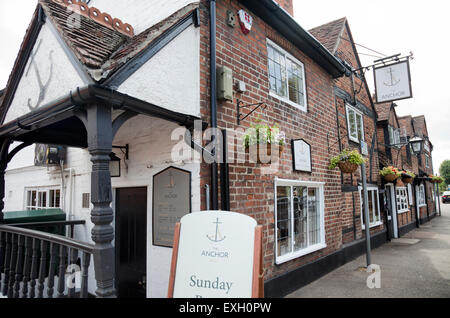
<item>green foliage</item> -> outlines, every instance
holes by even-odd
[[[440,175],[444,178],[444,183],[449,186],[450,182],[450,160],[446,160],[442,162],[442,163],[439,170]]]
[[[397,175],[395,176],[400,177],[402,173],[399,169],[392,166],[387,166],[389,167],[385,167],[381,170],[380,171],[380,175],[383,176],[389,175],[392,174]]]
[[[248,148],[253,145],[262,144],[268,144],[277,143],[281,146],[285,146],[285,136],[284,132],[281,132],[278,125],[270,126],[267,124],[263,124],[259,122],[256,124],[252,124],[250,128],[246,132],[244,136],[244,147]]]
[[[348,162],[359,165],[363,164],[367,160],[356,150],[351,151],[348,149],[344,149],[340,154],[331,158],[330,163],[329,169],[335,169],[339,163],[340,162]]]
[[[409,176],[410,177],[415,178],[416,176],[414,173],[408,170],[404,171],[402,171],[402,173]]]

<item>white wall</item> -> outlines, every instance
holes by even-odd
[[[43,100],[39,106],[42,106],[59,98],[67,94],[76,87],[81,87],[85,85],[73,66],[51,30],[47,22],[42,28],[35,45],[32,55],[36,53],[34,60],[39,71],[41,81],[44,86],[51,78]],[[17,118],[30,112],[28,105],[30,99],[31,106],[35,106],[41,92],[37,76],[33,66],[30,67],[31,61],[31,57],[26,66],[25,71],[19,84],[13,100],[5,119],[5,124]]]
[[[122,160],[122,178],[112,178],[113,198],[115,198],[115,189],[130,187],[148,187],[147,210],[147,292],[149,297],[166,297],[168,285],[172,249],[152,246],[152,200],[153,176],[170,166],[178,167],[192,172],[192,211],[200,211],[200,165],[196,163],[189,163],[187,156],[185,163],[175,164],[171,158],[172,148],[180,141],[171,141],[171,135],[173,130],[180,126],[161,119],[140,115],[128,121],[119,131],[114,142],[115,146],[129,144],[130,150],[127,167]],[[92,165],[88,151],[84,149],[68,148],[67,167],[72,169],[72,178],[70,178],[70,171],[66,170],[64,174],[65,192],[65,213],[73,212],[73,219],[86,221],[86,226],[76,226],[75,238],[82,241],[91,242],[91,232],[93,225],[90,219],[90,209],[82,209],[82,193],[90,193],[90,174]],[[24,202],[25,188],[43,186],[61,186],[61,178],[59,170],[52,168],[42,168],[29,166],[26,167],[8,170],[5,177],[6,185],[5,211],[15,211],[24,209]],[[93,273],[93,266],[90,267],[89,288],[91,293],[95,292],[96,285]],[[116,150],[117,155],[122,158],[121,150]],[[115,209],[115,201],[111,206]]]
[[[118,90],[123,93],[136,97],[140,99],[171,110],[177,112],[196,116],[200,116],[200,49],[200,28],[191,26],[177,37],[137,71],[120,86]]]
[[[91,0],[89,4],[90,7],[96,7],[103,12],[110,14],[114,18],[120,18],[124,23],[128,23],[133,26],[136,35],[142,32],[173,14],[180,9],[191,3],[196,3],[200,1],[196,0],[132,0],[122,1],[100,0]]]

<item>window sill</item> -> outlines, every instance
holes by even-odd
[[[279,265],[295,259],[317,251],[323,249],[327,247],[326,243],[320,243],[301,250],[296,252],[285,255],[284,256],[276,257],[276,264]]]
[[[369,228],[373,228],[379,226],[383,224],[384,223],[380,221],[372,224],[370,224]],[[362,230],[365,230],[365,225],[362,225]]]
[[[410,212],[410,209],[405,210],[397,211],[397,214],[401,214],[405,213]]]
[[[423,205],[418,205],[418,208],[425,207],[428,205],[426,204],[421,204]]]
[[[287,98],[283,97],[278,95],[272,91],[269,91],[269,94],[270,96],[275,98],[292,106],[295,107],[300,110],[306,113],[307,113],[307,106],[301,106],[301,105],[294,102],[293,102]]]

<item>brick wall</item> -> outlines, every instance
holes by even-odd
[[[267,175],[263,170],[267,165],[254,164],[250,162],[229,164],[231,210],[253,216],[264,229],[264,268],[268,279],[329,254],[339,249],[342,244],[341,198],[342,200],[340,175],[337,169],[331,172],[328,168],[330,157],[338,153],[338,145],[333,142],[337,140],[336,119],[333,91],[333,81],[330,75],[299,50],[247,9],[253,15],[254,23],[251,33],[245,36],[238,27],[232,28],[225,23],[227,10],[237,11],[243,7],[235,1],[218,0],[217,5],[217,64],[232,68],[234,81],[245,81],[248,92],[239,95],[235,90],[233,102],[219,102],[218,107],[218,127],[224,129],[246,129],[259,116],[273,126],[276,122],[286,134],[288,141],[276,173]],[[325,182],[325,216],[326,248],[316,252],[280,265],[275,265],[274,246],[274,177],[307,181]],[[308,112],[306,113],[269,95],[267,48],[266,43],[267,37],[301,61],[305,67],[307,86]],[[202,24],[201,29],[201,106],[203,118],[209,121],[210,115],[209,88],[209,32],[208,17],[209,4],[203,0],[200,7]],[[292,154],[289,140],[303,138],[312,145],[313,174],[293,172]],[[269,107],[257,111],[238,127],[236,119],[237,114],[236,107],[237,98],[246,103],[264,102]],[[206,164],[202,177],[202,185],[209,183],[209,166]]]
[[[369,161],[366,165],[366,170],[367,182],[374,185],[379,184],[380,180],[378,172],[379,165],[377,151],[378,146],[376,140],[377,133],[376,128],[376,124],[373,116],[375,112],[372,106],[370,98],[370,92],[368,92],[361,78],[354,76],[352,77],[343,77],[335,81],[335,86],[346,93],[346,98],[340,96],[336,96],[336,110],[338,118],[338,123],[340,135],[340,140],[336,140],[342,149],[355,149],[359,150],[360,145],[350,140],[348,130],[347,123],[346,104],[351,103],[355,100],[366,109],[363,119],[364,129],[364,138],[370,150],[374,141],[375,141],[373,152],[369,157]],[[342,211],[342,215],[345,221],[343,228],[344,232],[344,243],[350,242],[363,237],[363,232],[361,228],[361,205],[359,192],[341,193]],[[336,55],[343,60],[351,65],[355,69],[359,68],[359,64],[352,45],[351,40],[350,32],[346,25],[336,51]],[[343,185],[358,186],[362,179],[360,169],[352,175],[348,174],[342,174]],[[382,225],[371,229],[371,233],[375,233],[384,229],[384,225]],[[383,212],[381,212],[381,219],[384,220]]]

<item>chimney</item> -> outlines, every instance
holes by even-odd
[[[275,0],[275,2],[276,2],[283,8],[292,16],[294,16],[294,13],[293,0]]]

